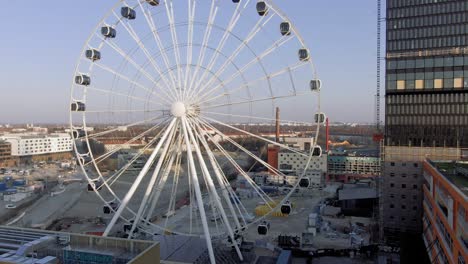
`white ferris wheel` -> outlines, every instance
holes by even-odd
[[[321,150],[315,143],[325,116],[320,112],[320,93],[321,83],[316,74],[309,50],[291,20],[276,7],[273,1],[241,0],[224,1],[218,0],[127,0],[118,2],[105,16],[87,40],[77,64],[72,86],[70,119],[78,160],[88,181],[88,190],[93,192],[103,201],[103,211],[110,216],[104,236],[122,229],[132,238],[142,234],[150,235],[167,233],[206,238],[210,261],[214,263],[213,242],[226,239],[242,259],[239,247],[243,232],[253,226],[263,235],[270,227],[265,220],[273,212],[290,213],[292,208],[289,200],[295,189],[309,186],[304,170],[298,173],[298,182],[285,192],[269,194],[250,176],[251,162],[262,166],[272,174],[280,177],[285,175],[265,161],[265,150],[246,147],[243,143],[249,140],[259,144],[274,146],[280,151],[289,151],[307,157],[306,169],[313,156],[321,155]],[[313,127],[310,152],[303,152],[274,140],[267,132],[258,130],[262,125],[275,123],[275,108],[280,106],[284,122],[307,125]],[[270,209],[265,215],[257,216],[253,213],[252,204],[264,203]],[[240,197],[238,184],[240,180],[252,194],[247,198]],[[98,144],[105,141],[113,147],[104,149]],[[116,159],[119,163],[116,170],[108,169]]]

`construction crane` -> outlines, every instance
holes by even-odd
[[[381,68],[382,64],[381,47],[381,37],[382,21],[384,21],[382,18],[382,5],[381,0],[377,0],[377,76],[375,102],[375,133],[373,137],[374,142],[379,142],[383,140],[383,134],[381,126]]]

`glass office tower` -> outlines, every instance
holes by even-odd
[[[386,102],[386,146],[411,146],[468,147],[468,0],[387,0],[387,7]]]

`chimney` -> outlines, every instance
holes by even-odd
[[[278,106],[276,109],[276,142],[279,142],[280,140],[280,110]]]

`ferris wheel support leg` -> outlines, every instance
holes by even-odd
[[[209,147],[208,143],[204,137],[203,136],[199,136],[200,140],[202,143],[204,148],[208,155],[211,165],[212,166],[215,173],[216,178],[219,185],[222,189],[222,192],[223,196],[227,203],[232,215],[233,215],[234,221],[238,230],[241,230],[241,226],[234,208],[231,201],[228,191],[228,183],[226,183],[223,179],[223,175],[221,175],[221,173],[219,169],[219,165],[215,158],[214,154]],[[199,124],[195,124],[197,126],[199,133],[201,129],[199,125]]]
[[[179,155],[180,147],[180,141],[178,144],[177,151],[175,151],[172,155],[161,180],[158,188],[156,188],[151,204],[148,211],[146,215],[146,221],[150,220],[154,212],[155,208],[160,196],[161,192],[163,189],[167,181],[168,177],[170,173],[170,169],[172,166],[174,162],[175,157]]]
[[[237,253],[241,261],[243,261],[243,257],[238,245],[237,245],[232,228],[225,212],[219,196],[208,169],[199,146],[199,144],[196,144],[196,139],[194,135],[194,132],[191,128],[188,132],[191,139],[194,145],[200,166],[204,172],[205,177],[210,191],[214,197],[214,200],[217,208],[220,212],[227,230],[230,237]],[[200,142],[203,142],[203,138],[199,136]],[[187,120],[185,125],[189,125]],[[227,203],[230,204],[229,200],[228,198]],[[233,217],[236,218],[236,216],[234,213]],[[216,170],[215,167],[214,165],[214,170]],[[238,221],[237,222],[238,225]]]
[[[173,128],[176,121],[174,117],[161,139],[158,143],[153,152],[146,163],[128,192],[125,196],[119,208],[104,231],[103,236],[107,236],[112,229],[115,224],[120,217],[122,213],[126,208],[129,202],[133,196],[142,180],[149,170],[160,149],[162,145],[166,140],[170,132]]]
[[[132,237],[135,229],[137,225],[138,225],[144,209],[145,208],[148,201],[150,195],[154,187],[154,185],[157,179],[162,166],[165,159],[168,151],[171,146],[175,132],[176,128],[172,128],[168,139],[165,143],[165,145],[161,154],[159,158],[158,162],[148,185],[141,204],[137,213],[133,224],[128,237]],[[173,161],[176,153],[175,152],[171,155],[170,162],[172,162]]]
[[[211,263],[214,264],[216,263],[214,255],[213,247],[211,242],[211,238],[205,211],[197,173],[193,156],[191,142],[188,135],[188,129],[186,117],[182,117],[182,122],[183,132],[185,140],[187,150],[187,154],[188,162],[190,166],[192,181],[195,190],[195,194],[202,223],[209,254]]]

